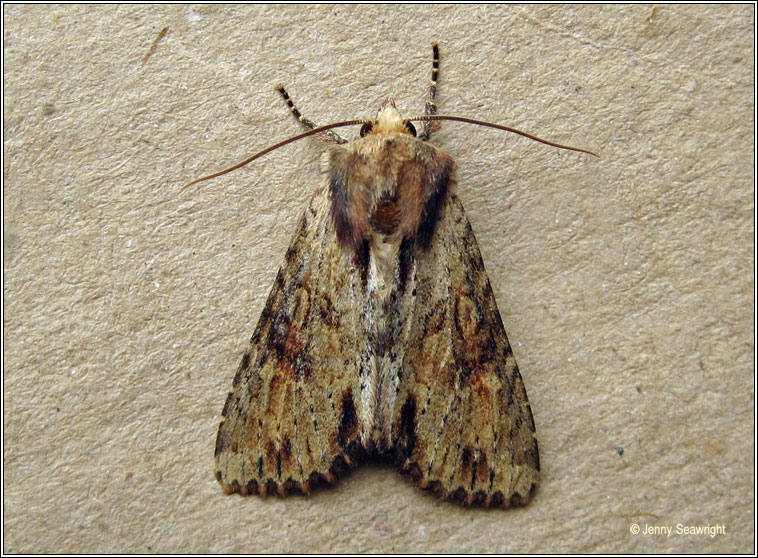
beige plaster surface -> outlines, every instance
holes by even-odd
[[[3,552],[754,552],[754,109],[754,6],[416,6],[34,6],[5,4],[4,8],[3,314]],[[290,145],[232,174],[181,192],[184,183],[227,166],[301,130],[272,87],[282,81],[307,117],[319,123],[372,116],[385,96],[393,94],[405,115],[422,112],[433,39],[441,47],[440,112],[513,125],[548,138],[599,151],[601,159],[554,149],[494,130],[447,122],[432,140],[459,163],[458,192],[470,218],[528,391],[540,445],[543,481],[531,505],[514,511],[467,509],[417,490],[406,476],[378,463],[367,464],[308,497],[261,499],[223,496],[213,476],[213,444],[225,396],[297,221],[320,177],[319,158],[326,147],[310,140]],[[676,533],[677,526],[720,528],[714,535]],[[673,529],[671,534],[632,534],[633,526]],[[165,26],[170,29],[145,64],[142,59]]]

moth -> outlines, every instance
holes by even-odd
[[[342,472],[370,455],[388,456],[422,488],[466,504],[507,507],[526,503],[537,489],[540,468],[535,426],[524,384],[502,322],[474,233],[455,190],[455,164],[451,156],[428,142],[436,120],[457,120],[508,130],[559,147],[587,152],[543,140],[512,128],[458,117],[436,115],[435,98],[439,67],[438,45],[434,42],[432,76],[423,116],[404,120],[391,98],[384,101],[375,119],[342,122],[318,127],[300,114],[282,86],[277,86],[292,112],[310,131],[272,146],[238,165],[187,185],[227,173],[278,147],[313,134],[333,145],[326,156],[325,174],[300,221],[224,404],[215,450],[216,478],[226,493],[269,495],[308,494],[315,484],[334,482]],[[361,124],[360,139],[348,143],[331,128]],[[423,123],[418,136],[412,121]]]

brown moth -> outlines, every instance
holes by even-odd
[[[282,145],[313,134],[334,144],[327,155],[325,180],[315,192],[297,228],[225,403],[215,448],[216,476],[225,493],[284,495],[293,491],[308,494],[314,484],[335,481],[339,473],[370,455],[388,456],[423,488],[467,504],[504,507],[527,503],[538,485],[540,464],[534,422],[522,379],[510,346],[472,228],[455,193],[455,163],[449,155],[426,142],[432,131],[432,120],[445,119],[476,123],[534,136],[505,127],[458,117],[434,116],[439,51],[435,42],[432,81],[427,98],[425,116],[403,120],[391,98],[383,103],[375,120],[342,122],[319,128],[299,114],[283,87],[278,87],[293,113],[310,131],[275,145],[232,168],[201,180],[227,173]],[[363,124],[360,139],[347,143],[330,129],[347,124]],[[418,138],[411,120],[424,122]]]

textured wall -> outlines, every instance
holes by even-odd
[[[205,6],[4,6],[4,552],[754,552],[754,220],[754,6]],[[408,478],[379,463],[366,464],[308,498],[270,499],[225,497],[213,477],[213,447],[223,401],[300,214],[320,178],[321,144],[305,141],[284,148],[235,173],[181,192],[184,183],[234,163],[300,130],[272,87],[282,81],[305,114],[318,123],[373,116],[384,97],[392,94],[405,114],[420,112],[429,76],[431,41],[441,47],[440,112],[490,120],[600,152],[602,159],[561,151],[493,130],[446,122],[433,141],[459,163],[459,193],[474,229],[530,398],[541,450],[542,484],[529,507],[507,511],[462,508],[415,489]],[[725,526],[716,536],[675,533],[677,526]],[[675,529],[671,534],[632,534],[633,525]],[[152,42],[166,25],[170,29],[144,64]]]

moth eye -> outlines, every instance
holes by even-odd
[[[363,137],[372,130],[373,126],[373,123],[369,122],[365,123],[364,123],[360,130],[360,137]]]
[[[416,135],[416,130],[412,123],[410,121],[406,121],[405,124],[406,127],[410,134],[415,137]]]

